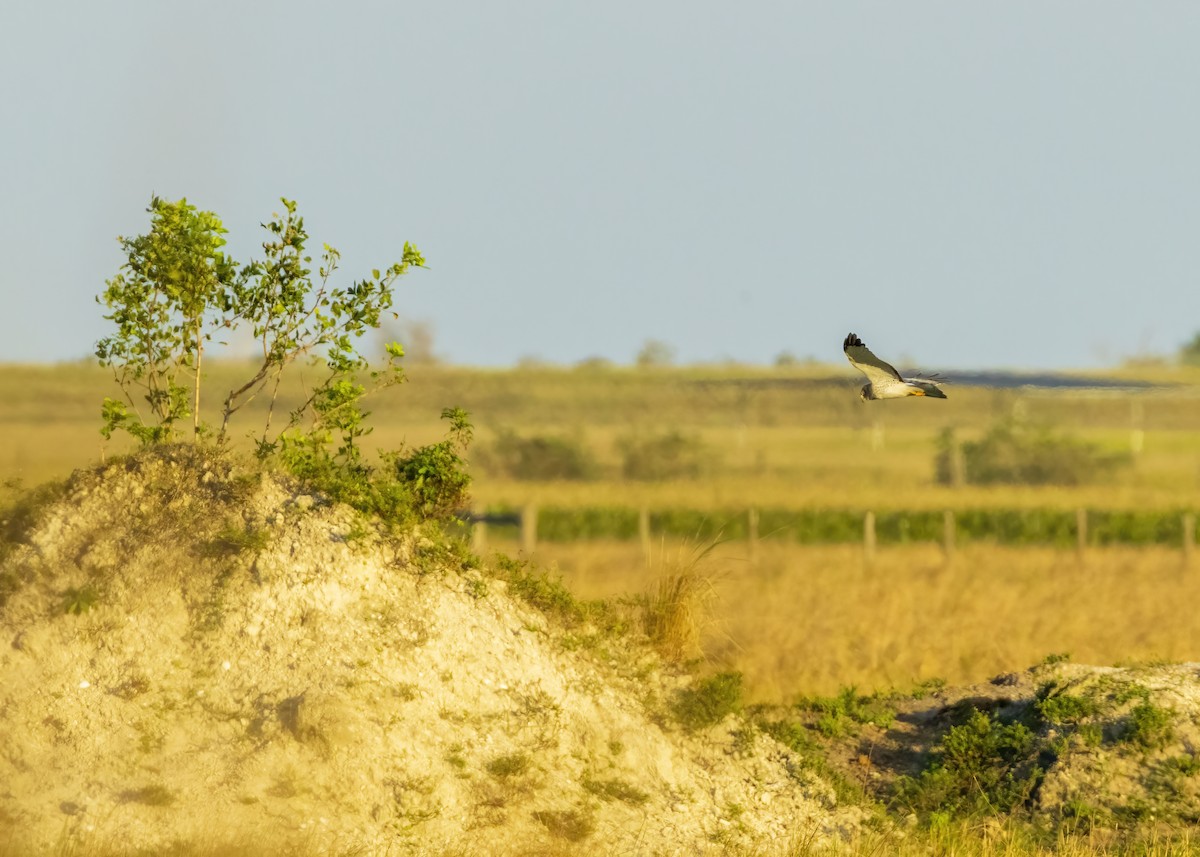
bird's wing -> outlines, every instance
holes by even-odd
[[[850,332],[843,343],[844,352],[849,360],[855,367],[865,374],[871,383],[885,386],[897,382],[904,382],[895,368],[875,356],[865,345],[857,335]]]

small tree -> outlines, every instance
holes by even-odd
[[[225,438],[230,417],[256,397],[270,383],[273,399],[260,441],[260,454],[270,450],[278,440],[269,437],[273,407],[284,369],[297,358],[315,353],[323,356],[328,376],[290,416],[284,431],[295,427],[308,415],[315,416],[317,425],[339,427],[349,419],[345,411],[357,408],[358,399],[367,391],[348,380],[354,373],[368,370],[368,361],[357,349],[357,341],[364,333],[379,326],[381,315],[393,305],[392,284],[413,266],[423,266],[424,260],[417,248],[405,241],[401,260],[343,288],[332,287],[329,280],[339,266],[340,252],[325,244],[316,283],[311,276],[311,256],[306,254],[308,234],[292,200],[282,199],[286,213],[263,226],[271,235],[263,245],[266,258],[247,267],[247,276],[235,286],[233,302],[238,320],[251,324],[262,355],[257,371],[243,384],[231,390],[224,400],[220,438]],[[377,386],[387,386],[404,380],[397,361],[404,353],[396,342],[386,345],[386,369],[370,374]]]
[[[146,444],[171,438],[175,422],[192,415],[194,434],[201,434],[199,414],[203,352],[216,329],[228,325],[232,291],[239,278],[235,264],[223,252],[225,228],[214,213],[201,211],[183,199],[173,203],[153,197],[149,209],[152,221],[150,233],[134,238],[118,238],[128,259],[99,299],[113,311],[104,318],[115,321],[118,332],[97,342],[96,353],[102,365],[112,367],[129,404],[106,398],[103,407],[105,438],[119,426]],[[134,392],[140,389],[150,412],[146,416],[140,413]],[[182,384],[190,373],[192,397]]]
[[[222,252],[225,230],[215,214],[198,210],[184,199],[171,204],[156,197],[151,201],[152,228],[147,235],[120,240],[128,259],[100,299],[112,312],[104,317],[117,323],[117,332],[96,344],[101,364],[112,367],[126,400],[104,399],[104,436],[122,428],[145,444],[172,439],[176,421],[192,415],[195,436],[204,434],[199,416],[204,348],[217,332],[249,325],[262,354],[254,374],[226,394],[217,441],[225,440],[231,417],[271,384],[272,401],[259,443],[261,455],[276,449],[282,435],[309,417],[317,437],[334,429],[343,432],[343,452],[353,458],[356,439],[366,433],[357,402],[367,391],[352,378],[369,367],[355,343],[392,305],[392,284],[412,266],[425,263],[417,248],[405,242],[401,260],[345,287],[331,287],[330,278],[337,269],[340,253],[326,244],[315,283],[306,249],[308,234],[292,200],[282,199],[285,211],[263,226],[270,235],[263,245],[265,259],[240,267]],[[282,432],[271,438],[271,416],[282,373],[290,363],[307,354],[321,358],[328,374],[290,415]],[[376,387],[397,383],[404,378],[397,362],[404,352],[394,343],[387,346],[388,362],[383,370],[370,373]],[[138,391],[150,408],[144,415],[138,407]]]

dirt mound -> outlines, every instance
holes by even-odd
[[[695,855],[740,842],[769,850],[800,837],[817,840],[853,826],[857,811],[836,808],[829,788],[805,772],[787,749],[730,719],[700,734],[686,734],[664,713],[680,679],[667,676],[649,650],[630,640],[571,634],[512,594],[506,583],[462,559],[429,532],[384,538],[358,513],[297,492],[281,482],[177,446],[80,475],[3,563],[10,590],[0,612],[0,830],[25,849],[158,849],[173,843],[250,843],[265,852],[505,853],[590,851]]]
[[[1200,821],[1200,663],[1162,664],[1116,668],[1056,662],[1001,676],[979,685],[946,688],[922,698],[900,700],[888,726],[865,725],[852,739],[829,742],[826,750],[833,767],[897,809],[913,804],[919,811],[995,808],[998,793],[1011,799],[1002,810],[1033,814],[1065,830],[1128,829],[1149,824],[1192,825]],[[936,797],[937,805],[920,807],[924,795]],[[979,784],[993,782],[996,793]]]

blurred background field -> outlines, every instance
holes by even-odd
[[[1180,516],[1200,506],[1200,370],[1162,367],[1113,373],[1122,385],[1103,387],[949,386],[946,401],[859,402],[860,379],[841,367],[523,367],[493,371],[420,363],[409,368],[409,382],[370,400],[373,448],[432,443],[444,435],[440,409],[459,405],[470,412],[477,431],[471,454],[476,510],[541,508],[544,532],[530,558],[558,573],[582,596],[624,596],[649,590],[657,573],[711,541],[720,542],[695,568],[712,585],[711,618],[703,630],[707,658],[745,672],[751,693],[762,699],[783,700],[853,684],[867,690],[941,678],[963,683],[1022,668],[1055,651],[1104,664],[1131,660],[1200,658],[1200,628],[1188,606],[1196,602],[1200,568],[1182,567]],[[99,437],[101,398],[117,394],[108,372],[88,363],[6,367],[0,378],[0,479],[29,487],[130,448],[127,441]],[[1141,546],[1106,545],[1100,522],[1084,557],[1067,544],[1012,546],[974,531],[948,559],[935,539],[890,537],[886,517],[910,513],[935,523],[949,509],[963,521],[992,509],[1069,522],[1079,507],[1096,517],[1119,512],[1135,537],[1155,515],[1166,523]],[[1083,449],[1087,454],[1059,484],[978,484],[947,471],[950,443],[960,456],[1001,426],[1017,425],[1066,444],[1048,447],[1050,461],[1064,462]],[[822,510],[856,517],[869,510],[880,516],[880,545],[868,568],[856,524],[844,544],[800,544],[765,513],[753,551],[728,516],[747,509],[811,515]],[[709,522],[695,532],[654,532],[650,541],[546,536],[553,511],[601,509]],[[246,367],[217,363],[206,381],[211,412]],[[494,527],[488,547],[521,553],[517,531]],[[277,421],[298,399],[299,386],[285,388],[275,409]],[[257,401],[240,426],[261,425],[266,403]],[[253,439],[234,432],[236,442],[249,450]]]

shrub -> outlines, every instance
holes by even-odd
[[[1096,481],[1129,461],[1128,456],[1103,452],[1093,445],[1025,422],[1009,419],[994,425],[982,439],[961,444],[962,477],[968,484],[1078,485]],[[941,484],[952,484],[956,481],[955,444],[952,431],[948,430],[942,434],[935,460],[936,480]]]
[[[522,437],[511,431],[505,430],[500,432],[491,446],[481,452],[478,458],[480,464],[495,473],[519,480],[534,481],[569,480],[586,480],[595,478],[598,470],[594,457],[581,438],[569,436],[537,435]]]
[[[449,420],[451,425],[447,438],[440,442],[418,448],[406,455],[398,454],[392,458],[395,478],[411,492],[414,510],[423,518],[445,518],[466,505],[470,478],[462,455],[472,439],[472,427],[464,410],[454,408],[442,410],[442,418]]]
[[[625,478],[642,481],[656,481],[685,478],[695,478],[701,474],[706,453],[700,439],[675,431],[647,437],[628,435],[618,439],[617,445],[622,457],[622,472]]]
[[[1099,704],[1092,698],[1066,693],[1063,688],[1056,687],[1053,683],[1049,683],[1038,689],[1035,707],[1038,714],[1048,722],[1056,725],[1075,724],[1098,713]]]
[[[1147,750],[1158,749],[1169,743],[1175,737],[1171,711],[1152,703],[1148,698],[1144,698],[1130,711],[1120,737],[1123,742],[1133,743]]]
[[[1007,812],[1027,803],[1044,774],[1037,762],[1039,750],[1033,731],[1019,723],[1005,724],[975,709],[966,723],[951,728],[934,751],[932,764],[917,777],[905,777],[898,781],[896,789],[898,801],[912,811],[925,814],[934,813],[962,814]]]
[[[423,519],[445,519],[466,505],[470,480],[463,454],[472,437],[472,427],[465,412],[457,408],[443,410],[442,417],[451,423],[447,439],[419,448],[382,453],[384,467],[376,468],[365,464],[356,452],[348,453],[344,446],[335,453],[329,451],[326,441],[315,435],[285,436],[278,455],[285,468],[308,485],[335,500],[394,523],[403,523],[413,516]]]
[[[742,710],[742,674],[738,672],[722,672],[694,684],[677,692],[671,708],[676,720],[689,732],[716,725],[728,715]]]

